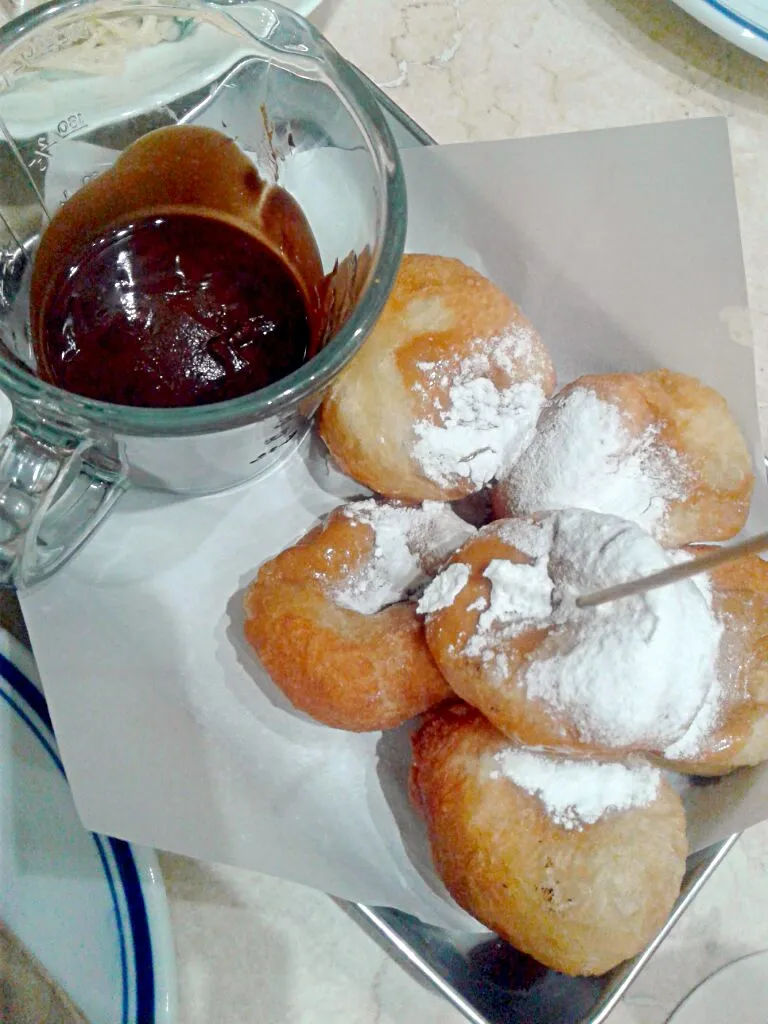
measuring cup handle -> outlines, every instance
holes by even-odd
[[[46,578],[72,556],[89,536],[126,487],[126,476],[121,460],[110,455],[91,437],[57,426],[20,420],[9,423],[10,402],[0,392],[0,430],[4,419],[8,427],[0,442],[0,586],[27,587]]]

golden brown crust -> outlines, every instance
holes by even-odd
[[[395,604],[369,616],[335,605],[328,590],[363,561],[369,552],[374,538],[370,525],[355,525],[337,508],[323,525],[315,528],[297,543],[263,565],[245,596],[245,635],[272,679],[298,709],[330,726],[351,731],[368,731],[395,727],[450,695],[450,691],[427,648],[422,626],[411,603]]]
[[[726,632],[720,664],[720,674],[724,691],[722,709],[715,726],[701,753],[688,760],[661,759],[666,767],[687,774],[720,776],[741,767],[754,765],[768,759],[768,562],[754,554],[721,566],[710,574],[715,612],[724,625]],[[701,546],[690,550],[690,554],[701,554],[710,549]]]
[[[684,459],[695,483],[688,497],[670,508],[664,530],[664,544],[669,547],[678,547],[694,541],[716,541],[730,539],[742,529],[747,519],[754,483],[752,461],[745,440],[724,399],[718,392],[692,377],[663,370],[640,375],[644,397],[654,416],[663,425],[660,438]]]
[[[572,974],[600,974],[641,951],[664,924],[679,893],[686,858],[685,819],[680,799],[666,782],[662,782],[656,800],[648,806],[610,814],[580,830],[566,830],[552,823],[540,801],[503,777],[491,778],[487,762],[509,742],[475,711],[462,705],[444,706],[431,713],[415,737],[411,787],[425,816],[436,869],[454,898],[472,915],[524,952],[553,969]]]
[[[404,257],[393,291],[376,325],[358,353],[331,385],[319,413],[319,432],[342,470],[381,495],[408,501],[457,500],[480,488],[467,479],[445,487],[427,478],[412,454],[415,424],[420,421],[437,422],[435,399],[446,409],[451,378],[442,383],[431,381],[423,365],[470,355],[476,350],[478,339],[492,339],[515,327],[525,329],[531,336],[530,354],[518,359],[512,374],[496,366],[490,374],[496,387],[504,388],[519,380],[537,380],[547,395],[554,388],[554,369],[547,351],[516,305],[488,280],[456,259],[416,254]]]
[[[754,481],[752,462],[744,437],[721,395],[695,378],[663,369],[644,373],[621,373],[584,376],[567,385],[559,394],[564,396],[577,389],[587,389],[618,408],[627,427],[633,435],[640,436],[651,427],[658,429],[658,443],[677,453],[688,480],[686,499],[670,501],[665,518],[653,532],[659,542],[672,549],[692,542],[725,540],[737,535],[747,520]],[[516,514],[513,473],[510,479],[497,487],[494,496],[494,512],[499,517]],[[606,507],[599,510],[609,513],[615,510]]]

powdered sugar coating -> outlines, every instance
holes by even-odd
[[[496,754],[494,760],[498,767],[491,771],[491,778],[505,777],[540,800],[552,821],[567,831],[593,824],[607,814],[650,805],[657,798],[661,777],[659,770],[640,760],[624,764],[558,759],[524,749],[507,748]]]
[[[474,340],[468,355],[421,363],[417,366],[425,380],[416,387],[426,394],[437,388],[447,392],[447,403],[435,400],[436,416],[415,422],[413,455],[427,478],[442,487],[451,487],[468,480],[476,491],[516,460],[533,438],[536,423],[546,398],[536,363],[536,337],[530,325],[518,322],[506,332],[496,337]]]
[[[663,524],[671,501],[685,500],[690,490],[689,477],[683,461],[675,450],[659,441],[659,426],[651,426],[638,436],[629,429],[616,405],[600,397],[588,388],[576,387],[554,398],[543,413],[536,436],[518,461],[503,487],[510,505],[521,514],[577,507],[614,515],[636,522],[652,533]]]
[[[548,618],[551,613],[553,601],[553,583],[549,575],[546,564],[542,558],[532,564],[514,563],[504,559],[492,559],[483,574],[492,584],[489,608],[482,613],[478,622],[476,638],[485,633],[496,623],[506,624],[516,620],[531,621]]]
[[[572,724],[583,742],[618,748],[650,746],[660,750],[681,738],[699,712],[715,679],[722,628],[700,588],[691,579],[594,608],[579,609],[575,597],[660,570],[671,563],[671,556],[634,523],[582,510],[568,510],[543,517],[539,523],[510,520],[487,528],[530,557],[529,565],[500,559],[492,560],[483,573],[491,583],[490,602],[462,647],[464,656],[483,662],[490,680],[500,687],[524,687],[527,697],[547,704],[558,717]],[[530,630],[548,631],[517,672],[510,678],[507,647]]]
[[[711,735],[717,723],[722,705],[723,688],[720,680],[716,675],[708,691],[703,704],[685,733],[675,742],[666,748],[663,755],[671,760],[683,761],[693,759],[702,752],[707,740]]]
[[[437,611],[450,606],[466,584],[470,575],[469,565],[458,562],[449,565],[432,582],[426,589],[417,606],[417,611],[421,614],[426,614]]]
[[[391,604],[401,601],[422,586],[453,551],[477,531],[458,517],[447,504],[427,500],[420,506],[414,507],[367,499],[351,503],[344,508],[344,515],[355,523],[368,525],[374,532],[374,543],[367,560],[331,591],[333,600],[341,607],[364,614],[372,614]]]
[[[693,759],[702,752],[718,721],[722,708],[725,686],[723,658],[721,656],[703,704],[683,736],[665,750],[664,755],[672,760],[684,760]],[[711,575],[705,573],[691,578],[702,593],[712,614],[714,615],[712,581]],[[687,562],[692,557],[684,552],[676,552],[671,555],[673,562]]]

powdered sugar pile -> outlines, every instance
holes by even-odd
[[[478,490],[517,459],[533,438],[536,423],[545,401],[545,394],[539,381],[533,378],[534,335],[531,328],[517,324],[514,329],[498,337],[475,340],[470,354],[460,359],[453,357],[430,363],[421,363],[417,366],[424,376],[424,385],[418,384],[415,389],[428,394],[439,387],[447,391],[448,403],[444,408],[438,398],[435,402],[437,421],[422,419],[414,425],[416,437],[413,454],[426,477],[441,486],[450,487],[467,480]],[[500,389],[493,380],[501,374],[514,381],[520,377],[525,378]]]
[[[499,767],[491,772],[492,778],[505,777],[541,801],[553,822],[567,830],[595,823],[608,812],[617,812],[650,805],[657,797],[660,781],[659,770],[642,761],[624,764],[561,760],[523,749],[507,748],[496,755],[494,760]]]
[[[639,436],[632,434],[615,405],[600,398],[592,390],[578,387],[552,400],[542,415],[536,437],[512,469],[503,486],[510,504],[521,514],[575,507],[611,514],[636,522],[652,533],[663,524],[670,502],[685,499],[689,492],[689,480],[683,461],[673,449],[659,441],[659,427],[650,427]]]
[[[401,601],[424,584],[441,563],[476,531],[456,515],[448,505],[427,500],[421,507],[412,507],[368,499],[348,504],[343,512],[352,522],[370,526],[376,536],[369,558],[332,591],[333,600],[341,607],[364,614],[372,614],[391,604]]]
[[[470,575],[470,568],[464,563],[451,563],[433,582],[429,588],[429,595],[423,595],[417,606],[417,611],[421,614],[426,614],[437,611],[450,606],[466,584]]]
[[[671,556],[635,524],[583,510],[568,510],[546,516],[537,524],[509,520],[486,527],[531,558],[528,565],[501,559],[491,560],[484,574],[491,583],[490,601],[463,647],[463,654],[485,664],[489,678],[502,688],[524,686],[530,698],[541,700],[575,728],[583,740],[613,747],[645,746],[660,750],[684,736],[714,683],[722,629],[704,595],[692,579],[586,610],[576,607],[575,597],[660,570],[671,563]],[[519,636],[533,629],[549,631],[518,674],[510,679],[506,650]],[[424,594],[428,597],[437,581]]]

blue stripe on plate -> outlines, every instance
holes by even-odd
[[[125,949],[126,944],[123,923],[119,908],[118,900],[113,877],[104,845],[104,840],[99,834],[90,833],[96,845],[110,892],[114,909],[119,941],[120,953],[121,982],[122,1000],[121,1024],[128,1024],[128,993],[127,960]],[[141,1019],[137,1017],[137,1024],[143,1024]]]
[[[0,653],[0,672],[23,699],[33,710],[49,730],[53,733],[53,727],[45,700],[41,691],[6,657]],[[23,716],[40,740],[63,774],[63,767],[57,754],[40,734],[38,729],[24,716]]]
[[[115,883],[103,843],[110,845],[123,890],[128,911],[134,951],[136,989],[136,1024],[156,1024],[152,946],[146,907],[136,866],[129,844],[124,841],[91,833],[102,863],[112,899],[119,940],[123,996],[122,1024],[127,1024],[127,961],[125,936],[115,888]],[[0,653],[0,673],[53,735],[53,728],[45,700],[41,692],[7,657]],[[64,767],[53,745],[27,713],[0,689],[0,695],[32,731],[51,758],[62,776],[66,778]]]
[[[740,27],[753,33],[761,39],[768,41],[768,29],[762,27],[741,15],[736,12],[728,6],[718,0],[702,0],[705,4]]]
[[[135,861],[128,842],[114,838],[108,839],[119,872],[129,911],[133,940],[136,986],[136,1016],[137,1024],[155,1024],[155,1000],[152,944],[146,907]]]

